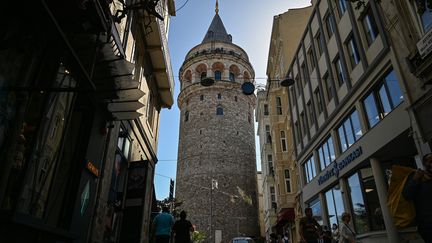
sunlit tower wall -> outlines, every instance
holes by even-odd
[[[241,85],[245,82],[254,82],[254,71],[244,50],[238,46],[232,43],[232,36],[228,35],[217,12],[202,43],[190,49],[179,72],[179,77],[181,84],[181,91],[178,97],[178,105],[181,112],[175,199],[183,202],[181,207],[188,212],[188,217],[198,230],[206,233],[206,242],[227,242],[232,238],[238,236],[259,236],[257,212],[257,189],[254,122],[253,115],[256,99],[256,95],[246,95],[242,92]],[[210,77],[216,81],[210,86],[204,86],[199,82],[206,77]]]

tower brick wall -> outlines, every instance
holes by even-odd
[[[255,95],[246,95],[242,93],[241,84],[253,81],[254,72],[246,54],[241,48],[231,43],[214,41],[210,43],[203,43],[193,48],[188,54],[180,70],[181,92],[178,98],[178,105],[181,111],[176,187],[176,198],[184,203],[180,206],[187,211],[189,220],[195,225],[197,230],[206,232],[206,242],[227,242],[235,236],[259,236],[257,212],[258,210],[256,172],[255,138],[253,114],[256,100]],[[221,80],[216,80],[213,85],[207,87],[200,84],[202,72],[206,72],[206,76],[214,78],[217,71],[221,72]],[[218,108],[223,110],[223,114],[217,113]]]

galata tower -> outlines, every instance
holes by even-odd
[[[178,105],[181,112],[180,125],[180,133],[176,183],[176,198],[183,203],[180,207],[186,211],[189,219],[199,232],[205,232],[206,242],[212,243],[227,242],[235,236],[246,236],[255,237],[259,236],[258,219],[255,142],[253,111],[255,106],[256,96],[244,87],[250,85],[254,82],[254,71],[249,61],[248,56],[242,48],[232,43],[232,37],[228,34],[218,13],[218,8],[216,3],[216,13],[202,42],[189,51],[179,72],[179,77],[181,84],[181,91],[178,97]]]

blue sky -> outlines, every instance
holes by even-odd
[[[219,14],[228,33],[232,35],[234,43],[244,49],[248,54],[255,71],[255,82],[260,83],[265,83],[267,61],[273,16],[286,12],[289,8],[298,8],[310,5],[310,0],[219,0]],[[175,83],[174,101],[176,101],[179,93],[179,87],[178,72],[188,51],[201,42],[215,14],[215,0],[176,0],[177,16],[172,17],[169,32],[169,47]],[[161,120],[159,133],[158,156],[159,161],[156,166],[155,185],[157,199],[165,199],[169,193],[169,178],[175,179],[177,159],[179,128],[179,110],[176,102],[171,109],[164,109],[161,113]],[[257,148],[257,166],[260,171],[259,156],[259,151]]]

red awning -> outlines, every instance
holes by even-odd
[[[278,213],[277,217],[276,226],[280,226],[286,222],[293,222],[295,219],[295,213],[294,208],[284,208]]]

